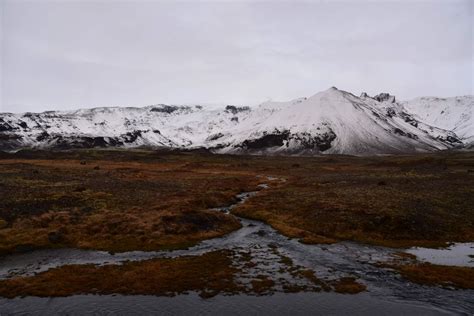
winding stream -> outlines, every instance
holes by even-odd
[[[171,297],[105,295],[78,295],[61,298],[43,298],[31,297],[11,299],[0,299],[0,315],[19,314],[95,314],[187,314],[191,313],[210,314],[300,314],[378,314],[391,315],[410,314],[423,315],[456,314],[472,315],[474,311],[474,290],[458,290],[418,285],[405,280],[393,272],[375,267],[373,263],[389,260],[397,250],[348,242],[343,242],[330,245],[306,245],[282,235],[268,225],[258,221],[239,218],[242,224],[242,228],[223,237],[204,241],[195,246],[185,250],[147,252],[137,251],[113,254],[102,251],[71,249],[41,250],[28,253],[11,255],[0,258],[0,279],[30,275],[67,264],[120,264],[124,262],[166,257],[176,257],[186,255],[199,255],[209,251],[227,249],[246,251],[256,265],[238,277],[244,282],[257,274],[266,273],[277,277],[277,289],[280,283],[291,277],[287,275],[277,275],[279,267],[273,250],[292,259],[295,264],[314,270],[318,277],[330,279],[345,276],[354,276],[367,286],[367,292],[355,295],[347,295],[332,293],[312,293],[308,292],[288,294],[278,292],[263,296],[237,295],[230,296],[220,295],[213,298],[204,300],[194,293]],[[213,210],[228,213],[236,205],[259,193],[256,191],[239,194],[237,204]],[[270,184],[279,179],[267,178]],[[262,189],[268,188],[268,184],[261,184]]]

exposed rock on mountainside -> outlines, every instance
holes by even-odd
[[[395,96],[391,95],[388,93],[381,93],[373,97],[376,100],[380,102],[386,102],[384,101],[391,103],[395,103]]]

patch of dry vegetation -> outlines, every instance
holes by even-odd
[[[211,156],[146,152],[75,151],[55,153],[39,152],[35,154],[28,152],[11,155],[4,155],[0,162],[0,253],[8,253],[16,251],[26,251],[37,248],[66,247],[89,248],[113,251],[150,250],[187,247],[201,240],[221,236],[239,228],[240,222],[233,216],[206,210],[210,208],[231,204],[236,194],[243,191],[255,189],[258,181],[253,172],[226,169],[227,164],[217,161]]]
[[[135,262],[129,262],[122,265],[108,265],[104,266],[86,265],[70,265],[50,270],[32,277],[18,278],[0,281],[0,296],[10,298],[21,296],[32,296],[47,297],[68,296],[76,294],[115,294],[172,296],[189,291],[198,291],[202,297],[211,297],[221,293],[233,293],[241,289],[234,283],[234,276],[237,271],[232,265],[229,251],[220,251],[207,253],[201,256],[191,257],[181,257],[173,259],[158,259]]]
[[[335,292],[343,294],[356,294],[362,292],[366,290],[366,286],[356,281],[356,279],[352,277],[346,277],[342,278],[332,282],[331,284],[333,287]]]
[[[275,284],[275,282],[268,276],[262,275],[258,275],[255,279],[251,281],[252,289],[252,291],[258,294],[263,294],[271,292]]]
[[[463,289],[474,289],[474,268],[464,267],[450,266],[436,265],[428,263],[414,263],[410,264],[393,264],[385,265],[400,273],[404,278],[412,282],[432,286],[438,286],[453,287]]]

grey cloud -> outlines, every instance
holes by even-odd
[[[123,2],[89,1],[18,1],[2,0],[2,79],[1,110],[13,112],[114,105],[146,105],[154,103],[236,103],[253,105],[270,98],[281,100],[310,95],[334,85],[354,93],[388,91],[404,99],[422,95],[436,95],[443,96],[473,94],[473,2],[469,1],[312,1],[272,2],[212,1],[131,1]]]

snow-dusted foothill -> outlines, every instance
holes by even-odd
[[[67,111],[51,111],[40,113],[0,113],[0,150],[15,150],[28,147],[39,148],[142,147],[162,147],[183,149],[206,148],[217,153],[286,154],[338,154],[361,155],[425,152],[466,147],[473,139],[473,97],[469,96],[446,99],[432,98],[421,98],[406,102],[400,102],[392,95],[384,93],[371,97],[364,93],[359,97],[334,87],[307,98],[301,98],[286,102],[266,102],[256,107],[236,105],[223,105],[219,108],[196,105],[179,106],[162,104],[138,108],[130,107],[108,107]]]

